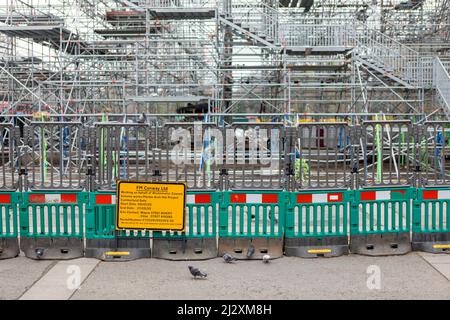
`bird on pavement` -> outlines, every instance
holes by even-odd
[[[197,279],[197,277],[204,278],[208,277],[207,276],[207,274],[199,270],[199,269],[192,266],[188,266],[190,272],[194,277],[194,279]]]
[[[38,248],[35,250],[36,256],[39,260],[44,254],[44,249],[40,248]]]
[[[270,255],[266,254],[262,257],[263,262],[265,263],[269,263],[270,259]]]
[[[250,245],[247,250],[247,256],[248,258],[252,257],[255,251],[255,247],[252,245]]]
[[[227,263],[231,263],[237,259],[231,255],[227,253],[226,252],[223,256],[224,261]]]

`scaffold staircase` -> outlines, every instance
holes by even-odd
[[[325,55],[345,53],[354,48],[355,42],[350,26],[345,26],[325,23],[318,23],[312,24],[297,21],[288,15],[278,10],[278,3],[252,2],[248,1],[232,2],[225,0],[219,12],[219,21],[222,25],[232,27],[233,33],[256,45],[285,52],[290,55]]]
[[[437,105],[441,107],[448,120],[450,120],[450,77],[448,72],[441,60],[437,56],[434,61],[433,70],[433,83],[435,90],[435,100],[437,103]]]
[[[261,2],[255,3],[248,1],[238,2],[240,3],[224,1],[224,3],[219,14],[219,22],[224,26],[232,27],[233,33],[256,45],[263,46],[272,49],[279,47],[278,26],[278,11],[275,9]]]
[[[354,51],[355,59],[368,70],[391,80],[411,89],[420,86],[420,57],[418,52],[378,31],[372,29],[362,28],[357,25],[355,29],[356,47]]]

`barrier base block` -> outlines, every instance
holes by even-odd
[[[349,251],[348,246],[348,236],[325,236],[323,237],[314,237],[292,238],[285,238],[285,254],[288,256],[295,256],[305,258],[330,257],[335,257],[348,254]]]
[[[400,233],[387,233],[379,234],[357,235],[350,235],[350,252],[352,253],[372,256],[395,255],[400,255],[405,254],[411,251],[410,236],[408,232],[404,232]]]
[[[62,260],[78,258],[84,256],[84,246],[83,239],[71,237],[22,237],[20,240],[20,249],[24,252],[26,257],[39,260]]]
[[[413,233],[412,238],[412,249],[415,251],[421,251],[433,253],[445,253],[450,254],[450,232],[435,232],[431,233]]]
[[[171,239],[153,238],[152,257],[170,260],[198,260],[211,259],[217,257],[217,242],[215,237],[213,238],[187,238]]]
[[[20,253],[19,244],[18,239],[14,237],[0,237],[0,260],[5,259],[17,257]]]
[[[265,237],[243,238],[223,237],[219,238],[218,255],[222,257],[225,253],[229,253],[237,259],[241,260],[258,259],[262,259],[263,256],[267,254],[272,258],[279,258],[283,256],[283,238]],[[247,253],[250,247],[253,246],[254,248],[254,253],[249,257]]]
[[[105,261],[128,261],[145,258],[151,258],[150,238],[146,237],[135,237],[133,238],[121,237],[109,239],[86,239],[86,243],[85,256],[91,258],[96,258]]]

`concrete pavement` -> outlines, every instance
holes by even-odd
[[[0,261],[0,299],[190,299],[450,299],[450,255],[435,255],[413,252],[403,256],[371,257],[352,255],[335,258],[307,259],[284,257],[264,264],[260,261],[238,261],[232,264],[225,264],[221,258],[204,261],[170,261],[155,259],[146,259],[129,262],[99,262],[98,260],[85,258],[59,262],[43,261],[35,261],[22,257]],[[208,273],[208,280],[193,280],[188,270],[187,265],[193,265]]]

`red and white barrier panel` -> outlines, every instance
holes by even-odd
[[[0,204],[10,204],[11,202],[11,195],[9,194],[0,194]]]
[[[423,194],[423,200],[450,200],[450,190],[423,190],[422,196]]]
[[[257,204],[271,204],[278,203],[278,194],[231,194],[230,198],[230,202],[233,203],[238,203]]]
[[[95,199],[95,203],[98,204],[116,204],[116,195],[112,195],[104,194],[106,195],[98,194],[97,194]]]
[[[42,204],[49,203],[77,203],[77,194],[29,194],[28,199],[29,203],[38,203]]]
[[[343,198],[343,194],[341,193],[323,193],[321,194],[297,194],[297,203],[327,203],[338,202],[342,202]]]
[[[367,201],[386,200],[390,200],[401,197],[405,195],[406,190],[386,190],[384,191],[362,191],[360,194],[360,200],[363,201]]]
[[[211,202],[211,195],[209,194],[197,194],[195,195],[187,195],[186,199],[186,203],[189,204],[210,204]],[[95,199],[95,203],[98,204],[116,204],[116,195],[107,195],[98,194]]]
[[[198,194],[192,195],[194,194],[188,194],[186,199],[186,203],[189,204],[210,204],[211,202],[211,195],[209,194]]]

